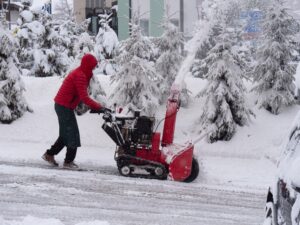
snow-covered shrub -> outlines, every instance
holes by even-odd
[[[294,90],[293,85],[295,70],[295,65],[291,64],[292,58],[292,51],[294,48],[292,43],[293,37],[295,34],[295,30],[292,26],[297,23],[294,18],[289,15],[287,11],[280,2],[276,0],[270,6],[265,19],[264,29],[262,43],[257,52],[257,64],[253,71],[253,75],[256,85],[253,89],[258,95],[257,103],[260,108],[262,107],[274,114],[278,114],[282,108],[282,107],[291,105],[295,103],[293,94]]]
[[[112,82],[118,83],[111,96],[112,104],[116,103],[116,104],[125,108],[131,106],[136,109],[142,110],[147,115],[154,115],[158,106],[160,96],[160,92],[158,85],[162,78],[157,73],[154,66],[154,63],[149,61],[153,56],[153,45],[149,38],[142,35],[140,26],[135,22],[131,24],[131,36],[126,40],[120,43],[120,53],[116,58],[117,65],[119,66],[119,71],[112,78]],[[135,18],[134,21],[138,21]]]
[[[23,83],[21,79],[21,74],[19,69],[17,68],[16,63],[15,51],[16,51],[17,44],[13,38],[8,31],[4,30],[1,24],[0,25],[0,81],[0,123],[10,123],[15,120],[22,116],[25,112],[29,110],[27,103],[23,95],[25,88]]]

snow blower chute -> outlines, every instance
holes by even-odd
[[[169,179],[177,181],[191,182],[198,176],[199,170],[199,166],[197,161],[193,156],[194,145],[189,142],[183,145],[175,144],[173,142],[175,129],[175,125],[177,112],[180,106],[180,89],[174,84],[171,89],[171,93],[168,99],[164,125],[162,139],[160,133],[153,131],[155,117],[140,116],[139,112],[135,112],[134,117],[129,117],[113,114],[108,112],[103,115],[104,123],[102,127],[104,130],[117,145],[115,157],[120,174],[124,176],[135,177],[153,178],[158,179]]]

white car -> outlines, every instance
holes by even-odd
[[[267,197],[266,210],[266,214],[265,218],[264,225],[300,225],[300,114],[299,112],[291,129],[284,146],[283,152],[280,157],[278,164],[278,173],[276,181],[272,188],[270,186]]]

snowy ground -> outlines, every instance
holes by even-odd
[[[133,225],[148,224],[159,225],[174,224],[201,225],[220,224],[224,225],[259,224],[263,221],[265,196],[267,188],[272,183],[276,167],[275,162],[280,152],[280,148],[290,125],[299,109],[299,105],[286,110],[278,116],[274,116],[262,110],[253,109],[257,115],[249,127],[239,128],[236,136],[229,142],[219,142],[215,144],[208,144],[203,141],[196,144],[196,154],[201,166],[200,176],[195,182],[188,184],[177,182],[127,178],[119,176],[113,159],[114,151],[114,144],[101,129],[102,119],[97,115],[86,114],[78,118],[83,148],[79,149],[76,159],[80,166],[90,171],[68,171],[50,168],[42,161],[41,156],[57,137],[57,120],[53,107],[53,98],[62,80],[58,78],[34,78],[24,77],[27,89],[26,96],[35,113],[27,113],[20,119],[9,125],[0,125],[0,225],[118,225],[127,224]],[[188,109],[181,109],[178,114],[177,125],[175,139],[178,143],[195,136],[189,132],[201,111],[201,101],[193,103]],[[203,85],[199,79],[187,78],[188,87],[195,95]],[[109,85],[109,79],[105,76],[100,76],[101,83],[108,92],[112,89]],[[159,109],[158,118],[163,118],[165,107]],[[65,153],[61,153],[56,159],[62,164]],[[249,94],[249,104],[253,105],[253,94]]]

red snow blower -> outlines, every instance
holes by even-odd
[[[133,117],[126,117],[107,112],[103,114],[104,123],[102,127],[104,130],[117,145],[115,154],[115,158],[120,175],[131,177],[138,177],[160,179],[169,179],[177,181],[191,182],[197,178],[199,171],[199,166],[197,161],[193,156],[194,145],[190,142],[183,145],[175,144],[173,142],[175,129],[175,125],[177,112],[180,106],[180,99],[179,101],[180,91],[174,84],[171,89],[171,93],[168,99],[162,138],[160,133],[153,131],[155,117],[140,116],[140,112],[135,112]]]

